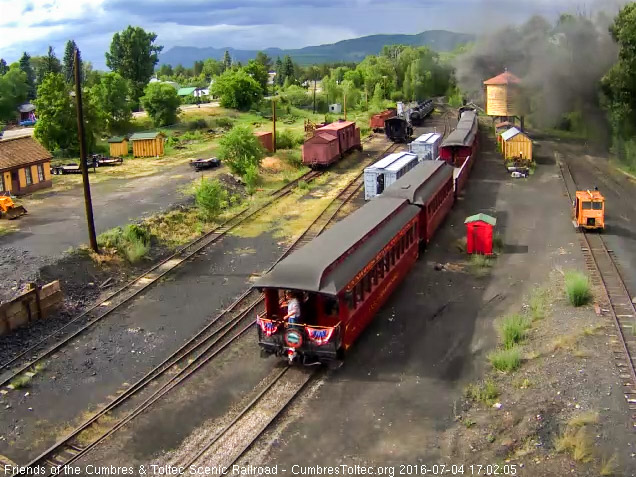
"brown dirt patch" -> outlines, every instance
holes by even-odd
[[[262,168],[272,172],[279,172],[283,170],[288,168],[285,162],[284,162],[279,158],[275,156],[267,157],[262,160],[261,165]]]

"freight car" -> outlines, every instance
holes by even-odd
[[[386,119],[396,116],[396,110],[390,108],[380,113],[373,115],[370,119],[370,128],[375,132],[384,131],[385,123]]]
[[[372,165],[364,169],[365,200],[369,200],[381,194],[385,189],[411,170],[418,164],[418,156],[414,154],[406,152],[397,152],[389,155]]]
[[[396,116],[385,120],[385,133],[388,139],[394,142],[402,142],[406,144],[413,134],[413,127],[409,120],[400,116]]]
[[[421,244],[428,243],[454,203],[452,168],[442,162],[423,162],[385,190],[383,194],[368,203],[283,260],[254,284],[265,295],[265,312],[257,315],[258,339],[263,355],[274,355],[305,364],[342,362],[344,355],[416,262]],[[288,322],[288,295],[298,302],[300,311],[293,323]]]
[[[440,147],[440,159],[447,162],[454,167],[460,167],[467,158],[475,153],[478,146],[478,123],[477,112],[473,110],[468,110],[461,113],[461,117],[457,126],[442,143]]]
[[[409,144],[409,152],[416,154],[419,160],[437,160],[439,153],[439,146],[443,139],[441,134],[437,133],[426,133],[417,138]]]
[[[348,152],[355,149],[362,150],[360,135],[360,129],[356,127],[356,123],[348,121],[339,121],[319,128],[314,131],[314,136],[305,141],[302,147],[302,159],[304,164],[312,168],[326,167],[340,159]]]

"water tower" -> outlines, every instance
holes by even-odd
[[[486,97],[486,114],[493,117],[493,121],[509,121],[515,124],[515,119],[519,118],[523,130],[524,120],[520,105],[521,96],[520,87],[521,80],[513,74],[505,70],[503,73],[484,82]]]

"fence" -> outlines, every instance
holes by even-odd
[[[50,315],[61,303],[63,299],[63,295],[60,286],[59,281],[55,281],[41,287],[37,287],[33,284],[30,284],[30,289],[14,299],[6,303],[0,304],[0,335],[7,334],[17,328],[28,324],[39,319],[43,319]]]

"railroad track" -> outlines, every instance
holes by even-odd
[[[579,239],[588,272],[593,282],[602,292],[600,302],[601,312],[609,312],[616,331],[616,335],[611,335],[611,350],[616,364],[619,370],[620,378],[624,388],[624,395],[631,412],[632,427],[636,429],[636,370],[634,360],[636,353],[636,309],[618,266],[614,252],[608,248],[600,233],[581,232]],[[571,204],[573,200],[573,193],[576,189],[576,183],[568,165],[563,160],[559,160],[559,165],[565,186]]]
[[[0,369],[8,370],[0,374],[0,386],[7,384],[16,377],[32,368],[36,363],[49,356],[73,339],[150,287],[163,277],[205,248],[217,242],[229,232],[281,198],[291,193],[300,181],[310,182],[321,176],[324,172],[316,171],[310,171],[302,176],[290,182],[275,192],[265,204],[245,209],[208,233],[179,249],[173,254],[98,302],[63,326],[51,333],[34,345],[1,365]],[[26,362],[16,367],[11,367],[23,358],[40,351],[37,355]],[[56,341],[62,331],[68,332],[65,337]]]
[[[232,304],[173,354],[148,373],[105,407],[29,463],[28,467],[43,466],[48,469],[74,463],[89,452],[105,439],[130,422],[175,387],[191,376],[251,329],[254,324],[253,311],[264,302],[261,294],[251,288],[244,293]],[[285,251],[272,267],[286,257],[293,251],[307,243],[317,236],[327,227],[342,208],[354,197],[363,185],[363,170],[337,195],[308,227]],[[107,416],[111,419],[116,411],[119,415],[106,430],[100,420]],[[398,147],[395,143],[379,154],[384,155]],[[83,437],[87,435],[99,435],[87,444]],[[101,432],[89,431],[99,428]]]
[[[281,370],[275,370],[272,374],[267,385],[250,400],[248,404],[235,414],[231,421],[221,429],[194,455],[190,457],[183,463],[178,465],[187,468],[198,463],[204,466],[230,469],[245,453],[271,424],[302,390],[316,373],[316,368],[298,368],[287,366]]]

